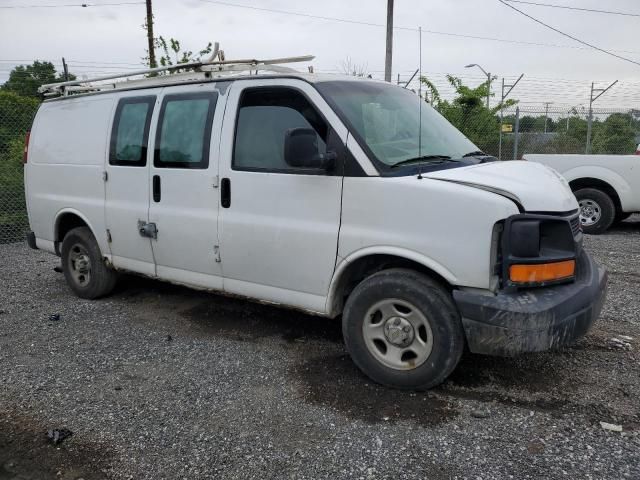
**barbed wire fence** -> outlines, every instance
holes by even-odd
[[[502,125],[498,115],[477,116],[460,111],[449,120],[483,151],[502,160],[520,159],[523,155],[536,153],[549,154],[583,154],[589,150],[593,154],[633,154],[640,140],[640,109],[601,109],[592,111],[592,137],[588,140],[589,113],[583,108],[548,108],[518,105],[504,109]],[[0,244],[23,241],[28,227],[23,178],[23,154],[25,138],[39,104],[36,98],[24,97],[0,90]]]

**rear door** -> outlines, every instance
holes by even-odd
[[[158,278],[215,289],[222,289],[221,265],[218,260],[218,164],[219,142],[224,101],[214,83],[169,87],[163,90],[154,137],[154,152],[148,185],[150,193],[149,223],[158,231],[152,245]]]
[[[147,223],[149,204],[149,166],[152,156],[148,149],[149,133],[154,115],[157,111],[156,105],[158,90],[143,92],[127,92],[118,100],[112,123],[107,164],[106,163],[105,218],[113,266],[149,275],[155,275],[155,268],[150,238],[141,236],[139,232],[139,224]]]

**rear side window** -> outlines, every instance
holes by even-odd
[[[217,98],[216,92],[195,93],[167,95],[164,99],[161,108],[156,139],[154,162],[154,167],[179,168],[207,168],[209,163],[209,152],[212,124]]]
[[[149,128],[156,97],[152,96],[146,96],[121,99],[118,104],[115,115],[111,138],[109,163],[113,165],[134,166],[145,166],[146,162]]]

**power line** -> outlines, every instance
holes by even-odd
[[[385,28],[384,24],[342,18],[338,17],[326,16],[276,9],[239,4],[225,1],[213,0],[200,0],[200,2],[218,5],[237,8],[296,16],[308,18],[374,27]],[[422,33],[468,39],[491,41],[506,43],[540,47],[563,48],[578,49],[589,50],[585,48],[571,45],[563,45],[507,39],[440,31],[422,29]],[[418,33],[419,29],[405,26],[393,26],[394,30],[410,31]],[[640,53],[635,51],[612,50],[624,53]]]
[[[133,2],[103,3],[101,4],[86,3],[76,4],[60,4],[38,5],[30,4],[32,5],[10,5],[12,6],[4,5],[0,6],[0,9],[18,9],[41,8],[58,8],[77,7],[84,8],[93,7],[118,6],[144,4],[146,2],[135,1]]]
[[[625,16],[636,17],[640,17],[640,14],[625,12],[605,10],[569,6],[552,4],[535,2],[522,0],[506,0],[513,3],[527,4],[530,5],[546,7],[563,9],[588,12],[607,14]]]
[[[498,0],[499,2],[532,20],[556,32],[566,37],[606,54],[630,63],[640,66],[640,62],[635,61],[626,57],[621,56],[577,38],[545,23],[538,19],[530,15],[507,3],[510,0]]]

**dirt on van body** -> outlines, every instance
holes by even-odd
[[[17,245],[0,245],[0,480],[34,479],[305,478],[421,479],[640,478],[640,219],[636,216],[603,236],[585,238],[586,247],[610,272],[608,298],[601,316],[590,333],[573,346],[557,351],[503,359],[466,354],[448,382],[426,394],[385,389],[363,376],[351,362],[342,343],[340,322],[134,277],[124,277],[114,295],[96,302],[74,298],[55,268],[58,258]],[[47,429],[66,428],[74,433],[56,446],[47,439]]]

